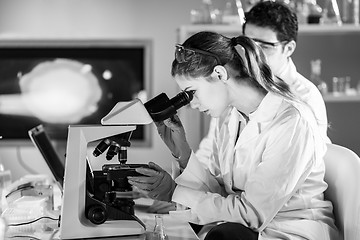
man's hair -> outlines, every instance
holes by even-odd
[[[253,6],[245,15],[245,22],[243,26],[243,34],[247,24],[252,24],[261,27],[266,27],[272,29],[277,35],[278,41],[290,41],[292,40],[297,41],[298,24],[297,17],[296,13],[293,11],[286,5],[280,2],[268,1],[262,1]]]

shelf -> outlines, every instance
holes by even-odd
[[[184,40],[184,39],[193,34],[200,31],[211,31],[220,33],[230,37],[235,36],[242,34],[242,25],[213,24],[195,24],[191,25],[183,25],[178,29],[179,33],[180,41]],[[335,33],[333,34],[350,33],[360,33],[360,25],[348,24],[344,24],[340,26],[338,25],[330,25],[308,24],[299,25],[299,34],[330,34]]]
[[[360,94],[354,95],[338,95],[328,94],[323,96],[325,102],[360,102]]]
[[[242,25],[238,25],[218,24],[195,24],[193,25],[184,25],[179,27],[178,30],[178,42],[181,43],[184,41],[190,36],[198,32],[203,31],[210,31],[219,33],[229,37],[233,37],[238,36],[242,34]]]
[[[314,34],[312,33],[321,34],[327,33],[325,34],[332,33],[338,34],[341,33],[360,33],[360,25],[349,24],[337,25],[328,25],[308,24],[302,24],[304,25],[299,25],[299,32],[300,34],[305,33],[309,33]]]

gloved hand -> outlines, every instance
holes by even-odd
[[[148,192],[149,197],[157,200],[170,202],[174,191],[176,186],[175,182],[169,174],[159,166],[151,161],[148,168],[141,167],[136,169],[137,172],[146,176],[128,176],[128,182],[132,185],[140,189]]]
[[[176,114],[171,117],[161,122],[155,122],[156,127],[158,132],[160,136],[171,152],[174,157],[179,161],[181,168],[185,168],[189,159],[191,154],[191,150],[186,138],[184,128],[179,118]]]
[[[171,211],[175,211],[176,209],[176,203],[172,202],[167,202],[156,200],[155,200],[151,206],[149,206],[148,210],[147,208],[147,212],[152,213],[167,214]]]

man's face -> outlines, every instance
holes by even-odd
[[[277,38],[276,34],[272,29],[265,27],[261,27],[254,25],[248,22],[244,30],[244,35],[255,40],[262,48],[267,58],[268,63],[271,69],[275,75],[279,75],[281,73],[282,69],[286,64],[289,56],[289,52],[283,47],[288,43],[284,42],[280,42]]]

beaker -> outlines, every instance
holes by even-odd
[[[342,11],[341,16],[343,23],[353,24],[355,25],[359,25],[359,0],[343,0],[342,3]]]
[[[340,94],[339,82],[339,78],[337,77],[333,77],[332,80],[332,89],[333,95],[337,96],[338,95]]]
[[[244,24],[245,18],[244,10],[243,10],[241,1],[239,0],[226,0],[223,12],[223,20],[222,18],[223,23],[228,24]]]
[[[155,217],[155,224],[151,239],[152,240],[168,240],[168,237],[165,232],[165,229],[163,221],[163,216],[159,214],[156,214]]]

